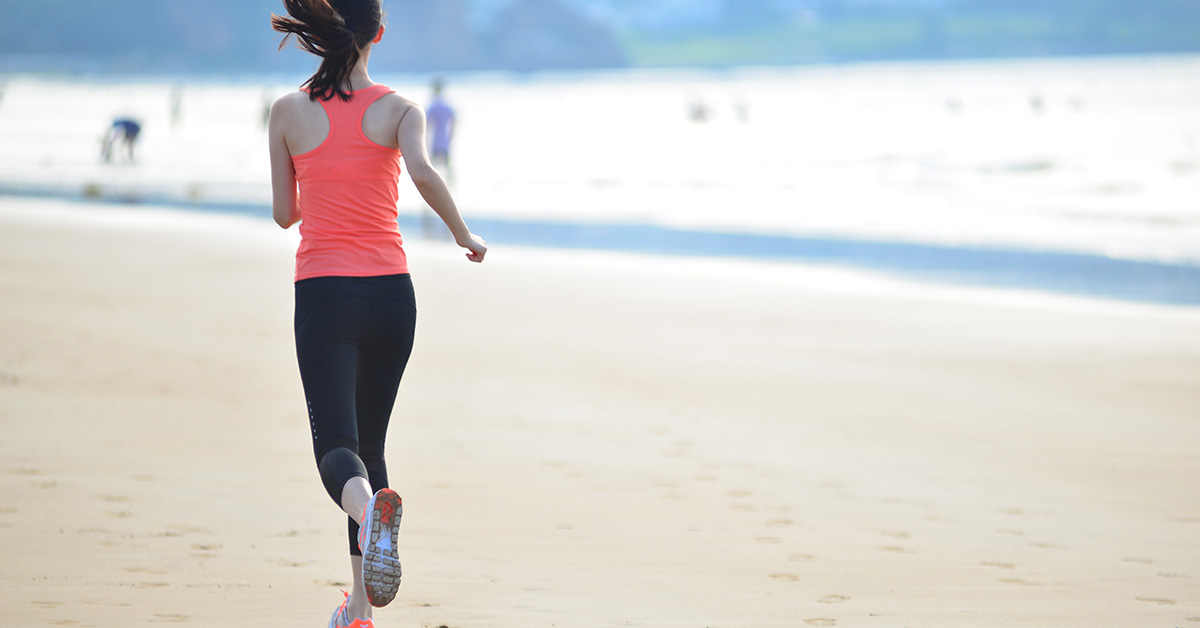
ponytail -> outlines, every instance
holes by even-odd
[[[380,0],[282,0],[288,16],[271,15],[271,24],[275,30],[284,33],[281,49],[294,34],[300,48],[322,58],[320,68],[301,86],[308,86],[310,99],[330,100],[335,96],[344,101],[352,99],[343,86],[360,57],[360,51],[374,40],[382,24],[382,11]]]

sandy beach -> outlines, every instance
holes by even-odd
[[[681,627],[1192,626],[1200,618],[1200,310],[917,283],[830,268],[721,260],[504,248],[498,241],[483,266],[468,264],[453,246],[416,240],[409,247],[420,309],[417,346],[393,416],[388,458],[394,485],[404,497],[404,583],[397,601],[376,615],[380,628]],[[343,519],[323,492],[313,463],[291,336],[291,273],[295,236],[262,219],[0,197],[0,626],[125,626],[146,624],[324,626],[348,579]]]

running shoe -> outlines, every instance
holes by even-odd
[[[343,591],[345,598],[340,606],[336,609],[329,622],[328,628],[376,628],[372,619],[357,619],[351,620],[348,616],[347,605],[349,594]]]
[[[358,538],[359,547],[363,555],[362,572],[364,586],[369,603],[376,607],[386,606],[394,599],[401,581],[401,567],[397,550],[398,532],[402,511],[402,500],[392,489],[384,488],[377,492],[366,506]]]

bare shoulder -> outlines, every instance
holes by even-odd
[[[285,122],[289,120],[293,120],[302,115],[306,108],[313,103],[309,100],[308,94],[304,92],[296,91],[284,95],[276,99],[272,105],[270,111],[270,116],[273,121],[280,122]]]
[[[269,133],[273,142],[282,139],[282,135],[287,127],[295,123],[290,122],[296,116],[292,113],[293,105],[291,104],[292,94],[288,94],[276,99],[272,104],[269,111],[268,124]]]
[[[390,115],[397,123],[403,118],[405,114],[414,109],[421,110],[421,107],[412,101],[392,91],[380,98],[381,103],[387,110]]]
[[[285,112],[292,111],[309,101],[309,97],[307,93],[300,91],[294,91],[283,95],[276,99],[272,106],[272,111],[276,111]]]

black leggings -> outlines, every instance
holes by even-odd
[[[308,409],[315,456],[322,481],[328,494],[340,507],[342,488],[354,476],[366,478],[374,491],[388,486],[384,449],[386,433],[397,390],[412,349],[416,314],[415,299],[410,276],[404,274],[372,277],[316,277],[295,282],[295,336],[298,362]],[[357,542],[358,525],[348,517],[350,554],[361,555]]]

